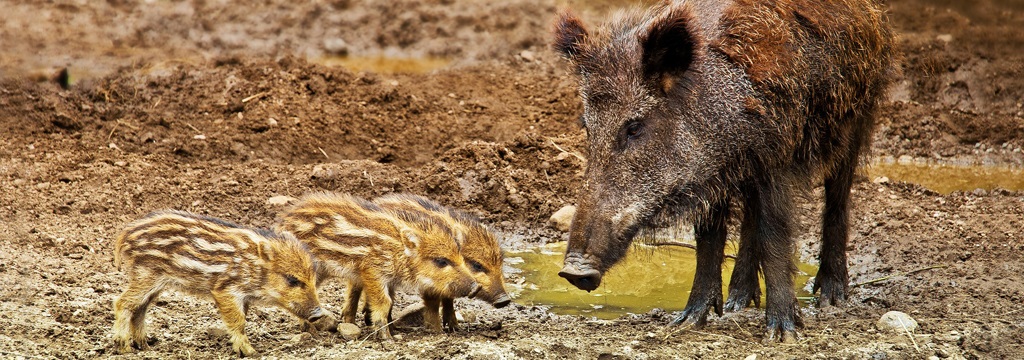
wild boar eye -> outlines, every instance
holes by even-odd
[[[643,122],[639,120],[633,120],[626,125],[625,130],[625,134],[627,139],[631,140],[636,138],[642,133],[644,126]]]
[[[284,277],[289,287],[299,287],[304,286],[304,283],[295,277],[291,275],[284,275]]]
[[[442,268],[447,267],[452,265],[452,263],[449,259],[441,257],[440,257],[432,259],[434,263],[437,267]]]
[[[467,263],[469,264],[472,271],[477,272],[485,273],[487,272],[483,265],[476,261],[471,260]]]

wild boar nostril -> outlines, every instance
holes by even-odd
[[[588,268],[584,269],[579,269],[574,266],[568,264],[557,274],[560,276],[567,279],[573,285],[582,290],[591,291],[595,289],[600,285],[601,277],[601,273],[596,270]]]
[[[316,307],[311,313],[308,319],[311,322],[315,322],[320,319],[324,317],[325,315],[324,311],[320,307]]]
[[[496,308],[502,308],[510,304],[511,300],[507,294],[503,294],[491,304]]]
[[[480,292],[482,288],[478,283],[474,283],[472,288],[467,296],[472,298],[473,297],[474,297]]]

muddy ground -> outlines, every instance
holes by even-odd
[[[416,192],[477,214],[502,233],[502,245],[510,251],[564,239],[564,234],[544,226],[548,215],[573,201],[584,163],[579,154],[584,135],[576,124],[581,108],[567,67],[546,46],[550,21],[565,1],[521,0],[498,2],[339,0],[300,3],[277,0],[241,4],[219,1],[0,1],[0,179],[0,358],[87,358],[115,356],[110,340],[111,306],[126,278],[112,266],[112,237],[128,222],[156,208],[184,209],[253,225],[269,225],[280,207],[267,202],[270,197],[327,189],[370,197],[398,191]],[[267,308],[250,312],[248,334],[262,355],[283,358],[744,358],[753,354],[769,358],[1016,358],[1024,351],[1024,193],[994,189],[939,194],[916,185],[861,177],[855,185],[850,261],[852,282],[892,277],[853,289],[851,302],[841,309],[803,308],[805,323],[799,343],[762,345],[763,311],[754,309],[712,318],[700,332],[664,327],[675,315],[658,311],[607,321],[550,314],[542,307],[519,303],[498,311],[476,301],[460,300],[459,307],[473,318],[457,333],[438,336],[407,328],[398,342],[346,341],[332,333],[315,340],[296,337],[299,328],[281,311]],[[1017,1],[890,0],[891,18],[900,35],[903,75],[885,103],[870,156],[965,164],[1024,166],[1024,6]],[[151,350],[124,358],[227,358],[231,347],[211,303],[170,293],[150,311]],[[427,73],[380,73],[319,65],[324,58],[339,56],[446,59],[451,64]],[[815,261],[820,188],[801,200],[799,249],[802,259]],[[921,323],[913,337],[874,330],[875,320],[889,310],[905,311]],[[572,2],[591,23],[622,5],[620,1]],[[340,309],[339,288],[332,284],[321,293],[329,309]],[[70,87],[64,90],[54,78],[61,68],[70,69]],[[515,272],[508,271],[509,283],[523,281]]]

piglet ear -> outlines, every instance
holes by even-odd
[[[694,59],[698,41],[693,28],[695,23],[688,7],[682,6],[669,7],[652,21],[646,32],[641,33],[639,40],[642,50],[645,74],[662,82],[665,91],[670,90],[673,84],[673,79],[685,72],[690,66]]]
[[[401,238],[403,245],[405,249],[405,255],[412,257],[415,253],[420,243],[420,238],[418,234],[414,230],[407,228],[401,229]]]
[[[580,54],[581,46],[588,34],[580,19],[567,10],[561,13],[556,21],[554,33],[555,39],[553,46],[554,50],[570,61],[575,61],[577,56]]]
[[[257,251],[260,258],[265,261],[270,262],[274,261],[275,255],[272,245],[267,241],[260,241],[257,247]]]

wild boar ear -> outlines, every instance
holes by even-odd
[[[420,243],[420,239],[414,230],[407,228],[401,230],[401,236],[403,245],[405,248],[405,255],[409,256],[413,256]]]
[[[575,61],[581,50],[581,45],[586,38],[588,34],[580,19],[568,11],[563,11],[556,21],[554,33],[555,37],[553,48],[565,58],[571,61]]]
[[[652,21],[647,31],[641,34],[639,40],[642,50],[643,63],[645,75],[660,82],[661,89],[666,92],[672,88],[677,77],[686,71],[693,61],[697,47],[697,39],[691,26],[694,22],[688,8],[683,6],[677,6],[667,10],[660,16]]]

